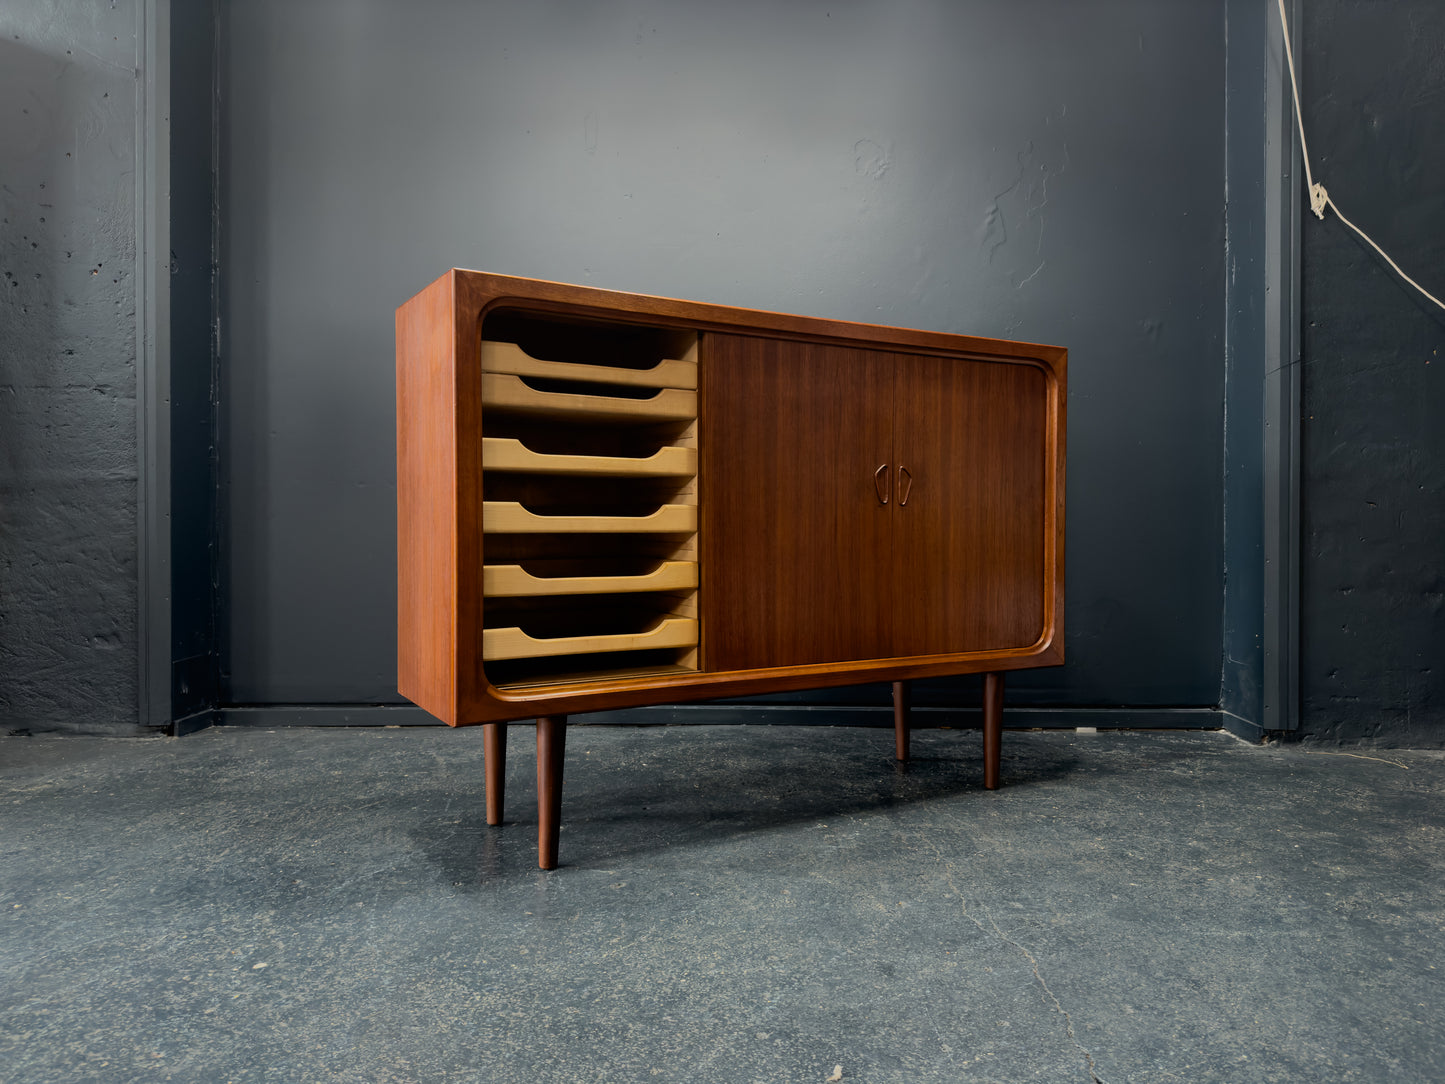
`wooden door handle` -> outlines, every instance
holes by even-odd
[[[887,505],[889,498],[889,487],[888,464],[884,463],[878,467],[874,474],[875,490],[880,504]]]
[[[911,472],[901,464],[898,468],[898,488],[899,496],[898,503],[900,507],[905,506],[911,493],[912,479]]]

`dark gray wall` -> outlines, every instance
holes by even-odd
[[[1266,274],[1265,168],[1266,28],[1272,9],[1258,0],[1226,0],[1226,193],[1224,387],[1224,564],[1220,707],[1237,719],[1262,726],[1264,661],[1262,600],[1264,588],[1263,526],[1265,341]]]
[[[1445,314],[1402,284],[1378,257],[1331,214],[1323,223],[1308,218],[1303,236],[1304,338],[1302,693],[1304,730],[1317,738],[1418,746],[1445,744],[1445,431]],[[1445,294],[1445,66],[1445,8],[1435,0],[1402,0],[1392,4],[1313,0],[1304,14],[1303,115],[1316,175],[1343,211],[1437,297]]]
[[[214,239],[218,192],[215,173],[217,8],[215,0],[183,0],[170,10],[170,223],[171,231],[170,318],[170,454],[171,706],[173,718],[182,719],[213,708],[218,700],[217,587],[219,566],[217,521],[218,470],[216,341],[217,285]]]
[[[78,5],[55,0],[8,0],[0,5],[0,391],[0,724],[9,730],[66,729],[130,732],[137,726],[136,319],[136,78],[138,2]]]
[[[1210,705],[1220,701],[1224,218],[1224,2],[990,3],[532,3],[235,0],[223,6],[223,398],[224,694],[234,703],[394,702],[393,308],[451,265],[807,314],[1030,339],[1070,347],[1067,667],[1017,678],[1019,703]]]

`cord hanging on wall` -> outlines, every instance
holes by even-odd
[[[1340,221],[1356,233],[1384,259],[1402,279],[1439,307],[1445,310],[1445,304],[1403,271],[1395,261],[1373,240],[1343,214],[1328,193],[1324,185],[1313,181],[1306,141],[1296,77],[1288,22],[1285,9],[1284,0],[1277,0],[1296,116],[1311,208],[1317,218],[1324,220],[1326,207],[1332,208]]]

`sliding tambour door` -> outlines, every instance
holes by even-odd
[[[737,670],[887,657],[891,566],[887,465],[892,437],[892,357],[875,352],[759,337],[707,334],[701,342],[701,387],[703,658],[707,670]]]
[[[1042,370],[1029,364],[899,355],[896,369],[894,467],[895,654],[907,656],[1027,647],[1039,639],[1044,623],[1048,382]]]

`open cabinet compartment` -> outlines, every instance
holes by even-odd
[[[694,331],[587,321],[512,309],[489,312],[481,327],[483,624],[481,650],[487,681],[500,691],[549,684],[694,672],[699,669],[697,372],[699,336]]]

